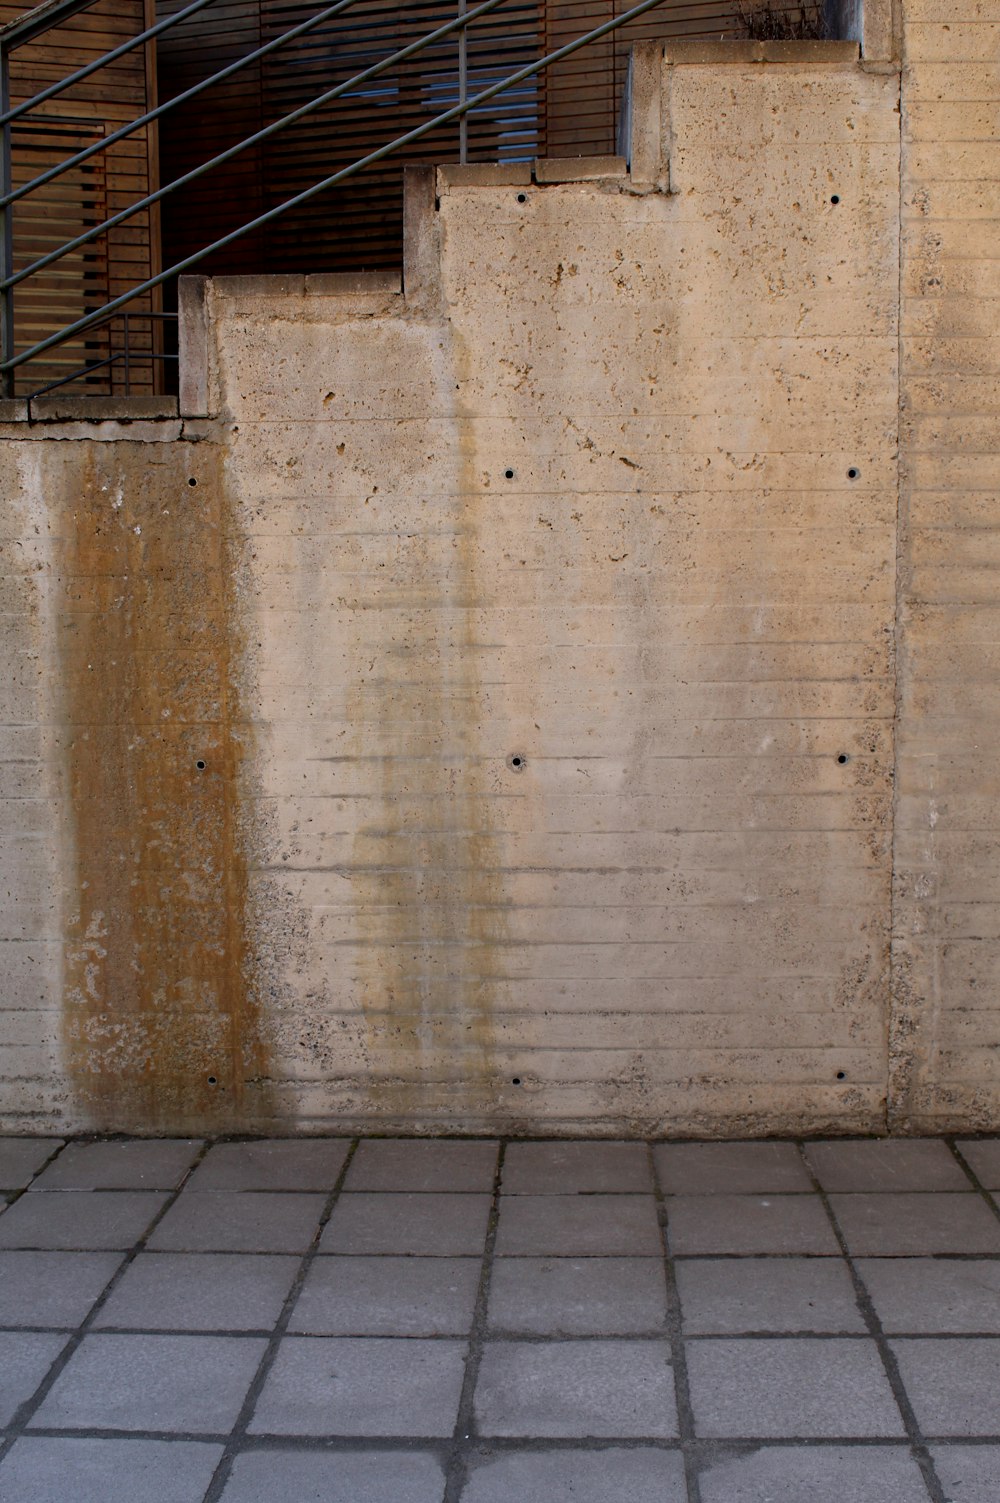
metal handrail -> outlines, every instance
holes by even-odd
[[[454,19],[342,84],[328,91],[92,229],[70,241],[17,274],[0,278],[0,288],[5,306],[0,323],[4,354],[0,369],[7,391],[14,370],[64,341],[90,329],[141,296],[194,267],[209,256],[271,222],[359,172],[452,121],[460,120],[487,102],[660,5],[665,0],[642,0],[630,9],[475,94],[320,181],[127,291],[17,355],[13,354],[11,308],[13,287],[79,246],[93,240],[123,220],[321,106],[360,85],[453,32],[462,31],[478,17],[496,8],[505,0],[484,0],[477,6],[464,10]],[[0,70],[0,119],[8,101],[3,95],[5,68]],[[0,202],[0,217],[9,229],[10,213]],[[9,142],[9,126],[2,132]]]
[[[254,146],[327,104],[385,72],[389,69],[507,2],[507,0],[483,0],[480,4],[342,83],[328,90],[148,195],[18,271],[0,278],[0,293],[5,293],[33,274],[46,268],[74,250],[96,239],[122,222]],[[653,0],[657,5],[663,0]]]

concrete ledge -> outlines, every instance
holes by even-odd
[[[523,186],[531,184],[531,167],[529,163],[473,163],[469,164],[445,164],[437,168],[438,192],[447,191],[451,188],[494,186]]]
[[[0,399],[0,423],[14,423],[27,421],[29,416],[27,399],[8,398],[10,399]]]
[[[669,65],[773,63],[837,65],[855,63],[859,60],[860,48],[856,41],[825,40],[805,41],[770,41],[728,40],[670,40],[663,45],[666,61]]]
[[[96,422],[111,420],[123,423],[155,419],[176,419],[178,415],[178,400],[173,397],[151,397],[69,396],[54,395],[29,399],[30,421],[35,422],[50,422],[73,421]]]
[[[628,169],[624,157],[613,155],[604,156],[536,159],[534,166],[535,181],[540,184],[552,184],[594,180],[612,177],[624,177]]]
[[[372,271],[372,272],[293,275],[273,274],[218,276],[210,279],[213,290],[225,297],[260,297],[376,295],[399,292],[401,285],[400,273],[392,271]]]

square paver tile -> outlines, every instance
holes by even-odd
[[[70,1478],[72,1503],[201,1503],[224,1449],[220,1445],[201,1442],[28,1436],[18,1439],[0,1469],[0,1497],[7,1503],[66,1503]]]
[[[883,1328],[891,1334],[1000,1334],[1000,1262],[981,1260],[915,1259],[860,1259],[857,1264]]]
[[[32,1189],[57,1190],[172,1190],[177,1186],[201,1149],[201,1141],[165,1139],[70,1143],[38,1178]]]
[[[391,1192],[492,1193],[499,1145],[496,1141],[466,1141],[395,1139],[368,1139],[359,1143],[345,1181],[347,1191]]]
[[[228,1433],[236,1420],[266,1346],[265,1338],[252,1337],[94,1334],[84,1337],[31,1422],[37,1428],[175,1431],[196,1434]]]
[[[971,1190],[970,1182],[945,1143],[939,1140],[836,1140],[811,1142],[805,1146],[805,1154],[822,1187],[829,1192],[927,1192],[940,1191],[967,1192]]]
[[[712,1193],[767,1194],[811,1191],[814,1186],[795,1144],[770,1142],[734,1142],[729,1143],[664,1144],[653,1151],[662,1187],[666,1194],[707,1194]]]
[[[716,1335],[768,1332],[864,1333],[867,1329],[857,1304],[848,1268],[841,1260],[821,1258],[682,1260],[675,1266],[685,1333]]]
[[[697,1436],[712,1438],[787,1438],[894,1437],[904,1435],[904,1428],[874,1342],[856,1339],[784,1338],[754,1340],[699,1339],[687,1343],[688,1374]]]
[[[216,1331],[267,1330],[276,1323],[301,1261],[295,1256],[267,1255],[160,1253],[141,1253],[129,1267],[95,1320],[95,1327],[126,1327],[172,1331]]]
[[[605,1193],[652,1193],[652,1179],[646,1146],[642,1143],[622,1142],[569,1142],[514,1142],[507,1147],[502,1176],[502,1191],[506,1194],[551,1195]]]
[[[548,1503],[688,1503],[682,1457],[666,1450],[640,1448],[628,1449],[609,1448],[598,1451],[575,1450],[569,1447],[553,1452],[512,1452],[475,1463],[461,1496],[461,1503],[525,1503],[538,1499]]]
[[[927,1494],[919,1469],[905,1448],[872,1446],[840,1447],[830,1446],[794,1447],[761,1448],[749,1455],[707,1463],[700,1475],[701,1503],[927,1503]]]
[[[501,1200],[496,1249],[497,1255],[556,1257],[606,1256],[663,1257],[663,1245],[653,1196],[596,1194],[583,1196],[515,1196]]]
[[[142,1238],[168,1199],[167,1194],[151,1192],[94,1192],[68,1195],[31,1191],[24,1194],[0,1216],[0,1249],[93,1250],[129,1249]]]
[[[435,1456],[407,1448],[406,1452],[284,1451],[280,1449],[248,1453],[237,1457],[222,1496],[222,1503],[273,1503],[282,1497],[292,1503],[442,1503],[445,1483],[443,1468]]]
[[[851,1253],[856,1256],[911,1256],[955,1253],[974,1254],[1000,1253],[1000,1222],[978,1195],[942,1193],[904,1194],[837,1194],[830,1197],[831,1205]]]
[[[298,1193],[199,1193],[189,1188],[180,1195],[150,1238],[149,1248],[157,1251],[306,1252],[315,1234],[326,1202],[322,1195]]]
[[[983,1186],[990,1190],[1000,1190],[1000,1138],[976,1140],[959,1140],[956,1146]]]
[[[320,1248],[321,1252],[360,1255],[481,1256],[484,1248],[492,1200],[489,1195],[421,1193],[415,1194],[342,1194],[325,1229]]]
[[[821,1201],[817,1196],[796,1195],[759,1197],[719,1194],[714,1195],[670,1197],[667,1201],[667,1233],[672,1252],[677,1255],[737,1254],[839,1254],[840,1248]]]
[[[902,1380],[922,1432],[928,1436],[1000,1436],[1000,1339],[980,1339],[946,1338],[927,1340],[902,1338],[894,1339],[891,1344],[898,1361]]]
[[[190,1188],[199,1191],[313,1191],[328,1195],[334,1188],[350,1147],[349,1139],[277,1139],[213,1144],[191,1179]]]
[[[407,1337],[415,1336],[466,1335],[471,1331],[482,1263],[478,1258],[364,1257],[318,1258],[312,1266],[293,1312],[289,1330],[314,1335],[377,1335]]]
[[[0,1327],[35,1326],[75,1327],[85,1318],[123,1260],[123,1253],[8,1251],[0,1253]]]
[[[463,1381],[467,1342],[445,1340],[305,1337],[293,1336],[283,1340],[261,1394],[249,1430],[255,1434],[270,1434],[446,1437],[453,1433]]]
[[[662,1264],[654,1258],[588,1258],[517,1258],[496,1260],[493,1267],[489,1297],[489,1324],[492,1330],[547,1336],[598,1336],[648,1334],[666,1329],[666,1287]]]
[[[485,1436],[556,1438],[644,1437],[673,1439],[677,1434],[677,1417],[669,1345],[664,1341],[580,1340],[564,1342],[488,1342],[484,1349],[474,1400],[478,1429]]]
[[[23,1189],[39,1171],[48,1159],[62,1144],[63,1140],[58,1138],[0,1137],[0,1191],[5,1190],[11,1191]]]
[[[1000,1446],[994,1445],[973,1446],[951,1445],[939,1445],[932,1448],[932,1458],[949,1502],[960,1503],[995,1503],[1000,1496]]]
[[[69,1339],[65,1333],[0,1332],[0,1425],[7,1425],[21,1405],[33,1395]]]

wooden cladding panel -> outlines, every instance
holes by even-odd
[[[15,346],[19,352],[146,279],[159,265],[159,225],[156,210],[143,212],[27,280],[15,292]],[[156,129],[143,129],[21,200],[13,210],[14,264],[18,270],[148,193],[158,178]],[[20,185],[147,110],[155,101],[155,60],[150,47],[136,49],[17,121],[11,133],[14,184]],[[152,20],[151,7],[142,0],[100,0],[89,10],[67,20],[11,55],[12,102],[20,103],[141,31]],[[67,342],[18,370],[15,390],[25,394],[123,349],[124,324],[122,320]],[[125,370],[117,363],[96,373],[92,380],[75,382],[73,390],[123,390]],[[137,352],[160,342],[150,319],[130,319],[131,344]],[[148,360],[131,366],[131,388],[136,394],[156,390],[153,367]],[[0,0],[0,25],[18,17],[24,6]],[[148,298],[135,302],[136,315],[159,307],[159,300]]]

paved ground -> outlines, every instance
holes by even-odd
[[[383,1140],[60,1142],[0,1138],[0,1182],[10,1200],[0,1219],[0,1503],[539,1503],[998,1503],[1000,1483],[1000,1195],[1000,1140],[676,1145]]]

